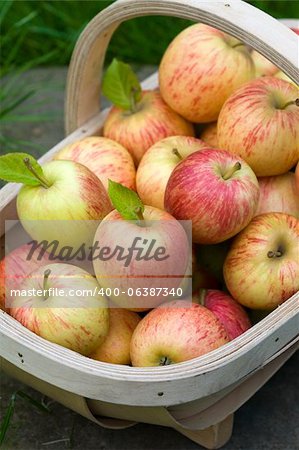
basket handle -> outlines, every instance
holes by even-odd
[[[77,42],[70,63],[67,80],[65,115],[65,125],[66,133],[70,134],[100,111],[100,99],[101,77],[107,47],[114,32],[121,22],[141,16],[152,15],[173,16],[201,22],[215,27],[239,39],[254,48],[285,72],[294,82],[299,83],[298,66],[298,38],[295,33],[272,17],[242,0],[221,0],[217,1],[189,0],[118,0],[94,17],[84,29]]]

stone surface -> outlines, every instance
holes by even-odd
[[[50,404],[51,414],[42,413],[23,399],[17,398],[13,417],[3,446],[4,450],[40,450],[45,449],[62,450],[68,448],[79,450],[191,450],[202,448],[175,431],[167,428],[141,424],[125,430],[117,431],[104,429],[92,423],[57,403]],[[298,352],[281,368],[277,374],[244,405],[236,412],[233,436],[229,443],[222,448],[226,450],[299,450],[299,380],[298,373],[299,357]],[[62,139],[63,135],[63,99],[66,69],[40,69],[29,74],[27,80],[31,83],[40,83],[39,94],[26,103],[28,108],[41,114],[45,112],[52,114],[52,120],[31,124],[25,122],[7,125],[5,129],[6,136],[29,140],[37,144],[33,152],[37,157]],[[41,400],[41,394],[1,373],[1,418],[5,413],[12,394],[20,389],[36,399]],[[141,78],[152,69],[144,68]],[[5,148],[1,148],[1,154],[5,153]]]

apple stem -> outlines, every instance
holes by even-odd
[[[35,176],[40,183],[42,187],[43,187],[46,189],[50,188],[51,186],[47,180],[43,177],[40,176],[35,170],[30,162],[30,160],[27,156],[23,161],[28,170]]]
[[[182,160],[183,159],[177,148],[173,148],[172,151],[173,154],[178,157],[179,160]]]
[[[236,44],[231,47],[234,48],[241,46],[245,46],[245,44],[241,42],[240,42],[236,43]]]
[[[241,169],[241,164],[240,162],[236,162],[233,167],[230,167],[222,176],[223,179],[226,180],[230,178],[235,172]]]
[[[172,364],[172,360],[171,362],[170,358],[166,357],[162,357],[160,360],[160,361],[159,365],[162,366],[168,365]]]
[[[268,257],[271,258],[281,257],[282,256],[282,252],[278,250],[279,251],[269,251],[267,254]]]
[[[44,272],[43,287],[44,298],[46,301],[49,297],[49,294],[48,279],[51,273],[51,271],[52,270],[48,269]]]
[[[289,106],[291,105],[295,105],[299,107],[299,98],[296,99],[288,102],[285,105],[279,109],[284,109]]]

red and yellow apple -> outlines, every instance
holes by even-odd
[[[244,308],[239,303],[226,293],[219,290],[209,290],[201,289],[198,294],[193,297],[193,302],[203,305],[216,315],[226,330],[230,341],[242,334],[251,327],[251,322]]]
[[[130,348],[131,339],[134,331],[141,319],[139,315],[132,311],[112,307],[109,310],[109,331],[104,341],[93,353],[88,356],[91,358],[100,361],[115,364],[120,364],[127,365],[131,363]]]
[[[134,162],[130,153],[120,144],[108,138],[97,136],[91,136],[70,144],[62,149],[54,155],[54,160],[70,160],[82,164],[92,171],[102,182],[106,190],[108,189],[108,179],[121,183],[131,189],[135,189],[135,182],[136,172]]]
[[[192,220],[192,236],[195,243],[211,244],[220,242],[230,238],[243,229],[251,220],[256,210],[259,196],[259,188],[257,179],[254,173],[247,163],[240,158],[225,151],[211,148],[205,148],[202,150],[194,153],[186,158],[175,168],[170,177],[165,192],[165,209],[179,220]]]
[[[232,93],[242,85],[255,77],[254,65],[249,51],[245,45],[235,38],[213,27],[203,24],[196,24],[187,28],[177,35],[166,50],[162,58],[159,69],[159,82],[161,94],[168,105],[179,114],[192,122],[201,123],[211,122],[216,120],[225,101]]]
[[[149,148],[142,158],[137,170],[136,180],[137,192],[144,204],[158,208],[164,209],[164,199],[165,189],[169,178],[174,168],[185,158],[191,154],[205,147],[207,145],[202,141],[193,137],[185,136],[176,136],[163,139]]]
[[[22,186],[17,198],[17,210],[19,218],[24,228],[33,239],[39,242],[44,240],[51,242],[55,240],[59,240],[59,248],[70,246],[76,249],[83,244],[91,245],[97,225],[96,221],[102,219],[112,210],[112,206],[102,183],[95,174],[81,164],[71,161],[61,161],[47,162],[43,167],[43,184],[35,186]]]
[[[267,76],[271,76],[277,73],[279,70],[274,64],[261,54],[255,50],[251,51],[251,56],[255,65],[256,77]]]
[[[115,304],[123,308],[138,311],[153,308],[165,301],[168,296],[167,291],[179,288],[187,270],[191,254],[189,241],[185,230],[181,224],[165,211],[149,206],[145,206],[142,218],[138,221],[126,221],[117,210],[112,211],[101,221],[95,234],[94,243],[99,249],[99,257],[94,257],[93,265],[95,274],[101,287],[106,290],[110,288],[108,295]]]
[[[213,122],[207,125],[206,125],[202,132],[200,136],[201,139],[211,147],[219,148],[218,144],[217,131],[217,122]]]
[[[217,130],[219,146],[238,156],[242,157],[252,168],[257,176],[267,176],[283,174],[292,168],[299,159],[299,90],[292,84],[274,77],[263,77],[254,80],[242,87],[230,96],[223,106],[219,116]]]
[[[294,172],[287,172],[287,173],[280,175],[269,177],[263,177],[259,178],[260,196],[258,206],[255,215],[257,215],[268,212],[281,212],[292,215],[299,219],[299,192],[296,187],[296,178]]]
[[[254,217],[250,223],[234,240],[224,263],[224,276],[226,285],[232,297],[244,306],[254,309],[273,309],[284,302],[299,290],[299,260],[298,256],[299,242],[299,221],[293,216],[281,213],[267,213]]]
[[[109,314],[106,298],[98,293],[99,287],[94,277],[84,270],[69,264],[49,264],[39,268],[28,277],[19,288],[21,290],[20,295],[15,295],[11,304],[10,314],[23,325],[36,334],[48,340],[84,355],[89,355],[105,340],[109,329]]]
[[[131,355],[132,365],[138,367],[157,366],[161,366],[178,363],[198,357],[218,348],[228,342],[229,338],[225,329],[218,318],[210,311],[201,305],[182,300],[177,300],[160,306],[147,314],[136,327],[131,342]]]
[[[48,254],[44,253],[38,261],[39,253],[34,253],[31,257],[30,252],[31,248],[28,244],[24,244],[7,254],[0,262],[0,308],[8,311],[10,306],[11,298],[11,294],[10,296],[11,289],[17,289],[31,272],[48,263]],[[30,256],[30,259],[26,259]]]
[[[136,165],[137,165],[146,151],[155,143],[160,140],[169,136],[181,135],[188,136],[194,136],[194,132],[193,125],[170,108],[165,102],[158,91],[143,91],[141,99],[137,105],[135,111],[124,110],[117,106],[113,106],[108,115],[104,124],[103,132],[104,136],[113,140],[124,146],[132,155]]]

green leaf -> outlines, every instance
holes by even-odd
[[[112,203],[114,207],[121,215],[125,220],[140,220],[140,216],[144,211],[144,206],[141,200],[136,192],[126,187],[119,183],[113,181],[109,179],[108,190],[108,194]]]
[[[103,94],[115,105],[121,108],[121,109],[135,111],[136,104],[141,100],[141,87],[138,79],[129,65],[115,59],[113,59],[112,63],[107,69],[103,78],[102,87]]]
[[[22,183],[26,185],[33,186],[38,186],[42,184],[40,180],[27,168],[24,162],[24,159],[28,158],[31,165],[33,169],[40,179],[44,181],[44,177],[42,168],[36,160],[31,155],[24,153],[9,153],[5,155],[0,157],[0,179],[10,182]]]

